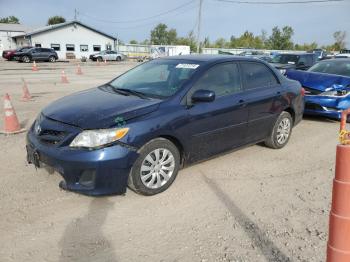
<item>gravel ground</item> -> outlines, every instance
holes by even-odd
[[[325,261],[328,222],[335,153],[339,123],[324,119],[306,118],[294,130],[288,145],[280,150],[273,150],[260,145],[250,146],[191,166],[181,170],[174,184],[164,193],[151,197],[140,196],[129,190],[122,196],[92,198],[60,190],[57,185],[61,179],[57,173],[51,174],[45,170],[26,165],[25,157],[25,133],[12,136],[0,136],[1,149],[0,160],[0,243],[0,261],[192,261],[308,261]],[[75,63],[38,63],[39,72],[32,72],[30,64],[0,61],[0,94],[9,93],[22,125],[28,128],[41,109],[52,101],[71,93],[101,84],[137,64],[126,62],[98,66],[90,62],[82,66],[83,76],[74,75]],[[21,76],[25,79],[35,100],[30,102],[20,102],[21,92]],[[67,74],[70,84],[60,84],[60,75],[62,68]]]

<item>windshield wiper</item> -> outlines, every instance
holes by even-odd
[[[144,99],[149,99],[149,97],[145,94],[139,91],[123,88],[117,88],[113,87],[113,91],[114,90],[117,92],[122,92],[134,95]]]

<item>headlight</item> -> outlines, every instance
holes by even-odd
[[[286,72],[286,69],[279,69],[279,70],[283,76]]]
[[[112,129],[88,130],[82,132],[77,136],[76,136],[72,142],[71,141],[70,147],[82,147],[93,148],[112,143],[113,142],[119,140],[125,136],[128,132],[130,128],[114,128]]]

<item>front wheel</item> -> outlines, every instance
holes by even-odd
[[[118,62],[121,61],[121,57],[119,56],[117,56],[116,58],[116,62],[117,60]]]
[[[138,158],[134,164],[129,175],[128,185],[130,188],[138,193],[145,195],[154,195],[164,191],[172,184],[176,177],[180,166],[180,153],[176,146],[168,140],[163,138],[158,138],[151,141],[142,147],[139,152],[140,153]]]
[[[274,149],[279,149],[285,146],[288,142],[292,132],[293,122],[293,120],[289,112],[283,111],[279,116],[276,121],[272,130],[272,131],[269,136],[265,141],[266,146],[267,146]]]

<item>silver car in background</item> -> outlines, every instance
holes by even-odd
[[[99,61],[101,62],[106,60],[107,61],[120,61],[125,60],[125,55],[122,54],[115,51],[110,50],[106,50],[95,54],[90,55],[89,59],[95,61]]]

